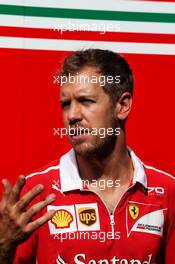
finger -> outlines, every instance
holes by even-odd
[[[1,206],[4,207],[5,207],[6,204],[8,199],[11,192],[12,187],[9,181],[7,180],[9,179],[2,179],[2,181],[1,181],[3,185],[2,201]]]
[[[42,210],[43,209],[48,205],[52,203],[56,198],[56,195],[54,194],[50,194],[44,201],[40,201],[40,202],[34,205],[29,209],[28,208],[27,212],[23,213],[23,216],[21,220],[23,223],[24,224],[29,223],[27,222],[31,221],[32,217]]]
[[[26,181],[24,176],[22,175],[20,175],[17,180],[13,188],[12,189],[9,199],[9,203],[12,205],[16,203],[19,200],[20,194],[22,190],[23,186],[24,186]]]
[[[44,190],[44,186],[41,184],[39,184],[33,188],[23,196],[20,199],[16,204],[14,209],[16,212],[17,214],[20,211],[24,211],[24,210],[30,203],[34,198]]]
[[[53,216],[55,212],[56,211],[52,210],[48,212],[41,217],[30,223],[25,227],[25,232],[27,233],[31,233],[35,231],[37,229],[43,225],[51,219],[52,219]]]

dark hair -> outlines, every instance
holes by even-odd
[[[128,92],[133,94],[133,75],[129,65],[124,57],[109,50],[95,49],[87,49],[85,50],[79,50],[66,57],[61,70],[60,75],[61,76],[65,75],[66,77],[70,74],[75,74],[81,70],[85,67],[89,66],[90,67],[96,67],[98,72],[102,75],[107,77],[108,76],[113,76],[114,79],[116,76],[120,76],[120,83],[110,82],[106,82],[103,88],[105,92],[109,94],[114,105],[118,99],[124,92]]]

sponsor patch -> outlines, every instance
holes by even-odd
[[[139,232],[144,232],[148,233],[162,236],[163,231],[164,217],[163,210],[158,210],[153,212],[152,212],[145,215],[141,217],[141,218],[137,220],[133,227],[132,226],[131,233],[132,231]]]
[[[66,228],[70,227],[71,222],[73,221],[73,217],[71,213],[64,209],[59,209],[61,210],[57,210],[51,220],[52,223],[54,224],[56,228]]]
[[[96,230],[100,230],[100,226],[99,217],[98,207],[96,203],[93,203],[89,204],[77,204],[75,205],[76,211],[77,220],[78,226],[78,230],[81,231]]]
[[[160,209],[160,206],[156,204],[155,205],[151,204],[146,204],[135,202],[134,204],[133,202],[128,205],[127,214],[126,212],[127,222],[127,232],[128,236],[130,236],[132,232],[142,232],[155,235],[162,236],[163,232],[164,220],[164,215],[167,209]]]
[[[82,208],[78,209],[78,214],[80,222],[85,225],[90,226],[94,224],[96,222],[97,218],[96,212],[95,209],[91,208]]]
[[[130,205],[129,206],[129,210],[130,216],[133,218],[131,219],[136,219],[139,215],[139,207],[137,205],[133,204],[132,204]]]
[[[138,223],[137,227],[138,231],[139,229],[144,230],[155,231],[159,233],[161,233],[162,228],[160,227],[162,226],[147,225],[149,224]]]
[[[74,205],[66,206],[54,206],[50,205],[46,208],[48,208],[48,211],[53,210],[55,210],[55,213],[51,220],[48,222],[49,226],[50,234],[57,234],[61,233],[72,232],[77,231],[76,219]]]

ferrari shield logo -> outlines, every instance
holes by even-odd
[[[138,216],[139,214],[139,207],[137,205],[133,204],[129,205],[129,210],[130,216],[133,217],[131,218],[135,220]]]

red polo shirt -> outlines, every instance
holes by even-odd
[[[30,239],[22,244],[18,248],[15,264],[25,264],[29,263],[48,264],[62,264],[66,263],[93,264],[113,263],[124,264],[175,264],[175,179],[171,175],[144,164],[139,159],[132,150],[129,149],[134,169],[134,173],[132,181],[128,189],[123,195],[114,210],[113,214],[110,213],[103,200],[94,192],[88,190],[87,186],[84,186],[78,172],[76,160],[74,151],[72,150],[60,158],[60,161],[54,161],[48,166],[26,177],[27,181],[25,192],[37,184],[42,183],[45,187],[44,191],[36,198],[34,202],[41,200],[50,193],[54,193],[58,196],[53,204],[49,206],[37,215],[37,218],[48,210],[54,209],[55,213],[53,218],[34,233]],[[119,188],[119,184],[116,180],[116,188]],[[101,188],[105,187],[101,182]]]

